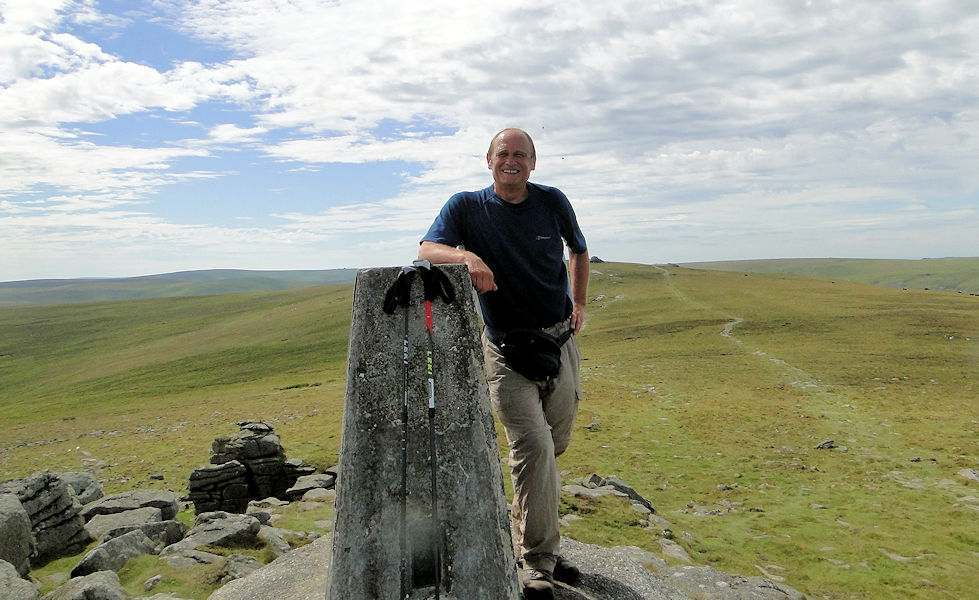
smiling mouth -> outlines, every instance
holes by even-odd
[[[503,172],[509,174],[516,174],[520,172],[518,170],[510,169],[504,169]]]

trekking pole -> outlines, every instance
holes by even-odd
[[[409,320],[408,307],[410,303],[411,286],[416,272],[415,267],[403,267],[398,277],[385,296],[384,311],[391,315],[400,305],[404,310],[404,333],[402,349],[403,400],[402,407],[401,470],[400,515],[401,526],[400,537],[400,572],[401,600],[408,599],[411,586],[408,569],[407,532],[407,464],[408,428],[408,350]]]
[[[434,330],[432,310],[432,301],[441,296],[446,303],[454,301],[455,293],[445,274],[425,260],[418,260],[412,264],[419,268],[423,280],[428,341],[426,356],[427,381],[429,396],[428,418],[429,422],[429,443],[431,470],[432,519],[436,529],[434,554],[435,570],[435,600],[439,600],[441,577],[442,534],[440,527],[437,494],[437,476],[438,466],[435,427],[434,356]]]

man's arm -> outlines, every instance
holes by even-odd
[[[575,333],[579,332],[584,325],[585,319],[585,309],[587,302],[587,289],[590,270],[589,258],[587,251],[580,254],[569,251],[569,270],[573,304],[573,309],[570,326]]]
[[[419,259],[427,260],[433,264],[457,263],[466,265],[469,271],[473,285],[480,294],[497,290],[493,273],[478,255],[468,251],[455,248],[450,246],[429,241],[422,241],[418,255]]]

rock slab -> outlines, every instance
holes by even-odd
[[[241,600],[246,598],[250,600],[323,600],[330,570],[332,547],[332,536],[324,536],[313,542],[281,556],[262,568],[242,578],[231,582],[212,593],[208,600]]]
[[[83,577],[73,578],[63,586],[43,596],[41,600],[129,600],[129,596],[121,586],[118,575],[112,571],[100,571]]]

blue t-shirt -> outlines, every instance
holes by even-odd
[[[576,254],[587,253],[587,246],[570,203],[565,195],[556,188],[528,183],[528,198],[518,204],[511,204],[498,197],[491,186],[479,191],[457,193],[448,200],[422,241],[430,241],[454,247],[461,245],[481,258],[493,272],[498,290],[481,294],[480,301],[484,322],[492,329],[503,332],[520,327],[548,327],[567,319],[573,309],[564,257],[564,243]]]

